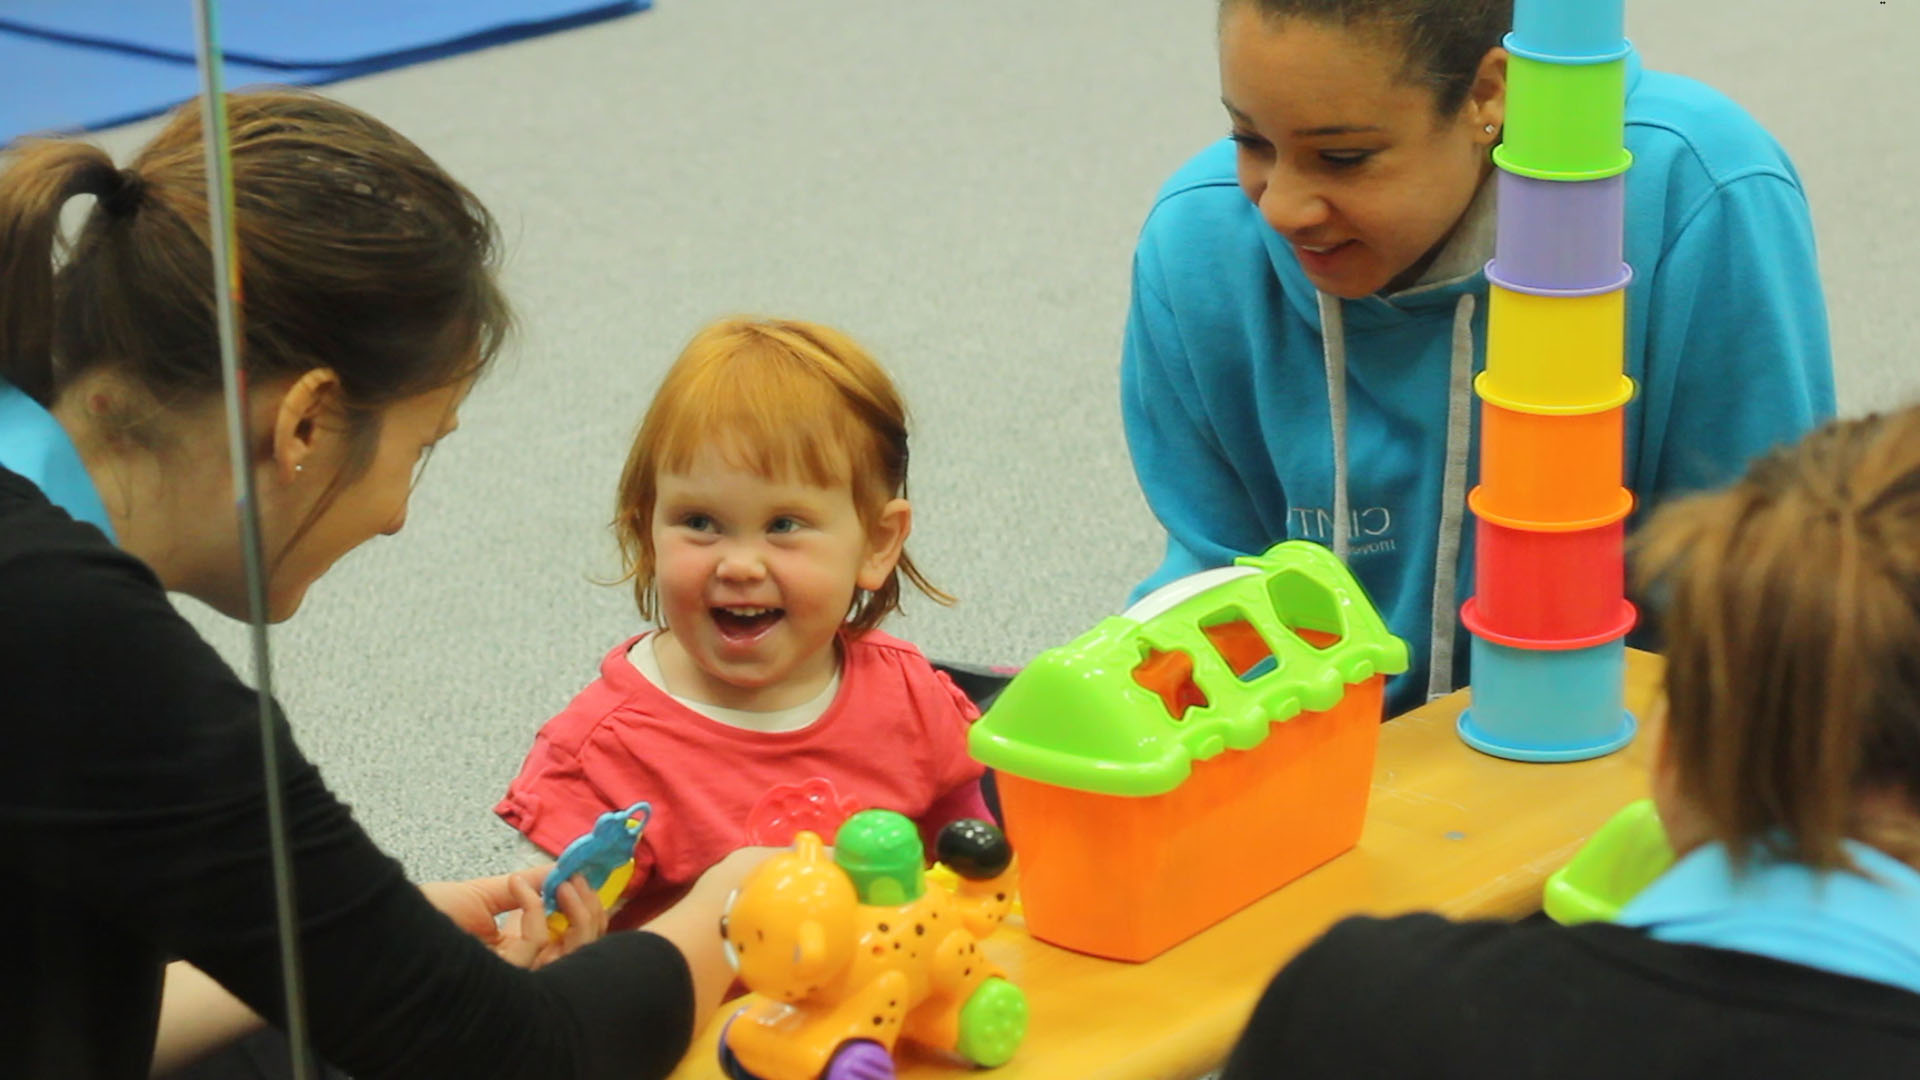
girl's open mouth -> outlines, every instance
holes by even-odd
[[[715,625],[722,637],[734,643],[753,639],[768,630],[784,616],[784,610],[779,608],[714,607],[709,609]]]

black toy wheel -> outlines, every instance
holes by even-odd
[[[936,848],[938,859],[960,876],[969,880],[988,880],[1004,872],[1012,860],[1013,851],[1003,832],[996,826],[978,819],[961,819],[948,824],[937,837]]]

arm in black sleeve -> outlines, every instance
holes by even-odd
[[[1416,974],[1431,951],[1432,930],[1449,925],[1436,915],[1414,915],[1387,921],[1356,917],[1342,921],[1289,962],[1267,987],[1223,1072],[1221,1080],[1348,1080],[1355,1077],[1424,1075],[1425,1069],[1402,1052],[1411,1042],[1409,1028],[1418,1024],[1428,989]]]
[[[270,1020],[283,1018],[255,695],[173,609],[147,567],[101,542],[0,559],[0,658],[9,690],[10,744],[23,753],[0,772],[6,814],[24,826],[26,872],[43,901],[95,912],[124,932],[197,964]],[[533,974],[509,966],[438,913],[372,843],[299,752],[281,721],[281,745],[309,1018],[320,1053],[361,1077],[646,1077],[667,1075],[690,1041],[694,1008],[689,971],[674,945],[649,934],[619,934]]]

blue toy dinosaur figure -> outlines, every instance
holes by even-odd
[[[607,812],[599,817],[590,831],[568,844],[545,879],[542,896],[550,930],[556,935],[564,932],[568,925],[567,917],[557,910],[557,888],[576,875],[584,875],[588,885],[596,891],[603,907],[611,909],[626,887],[634,871],[634,850],[651,816],[650,802],[641,801],[624,810]]]

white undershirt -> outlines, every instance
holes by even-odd
[[[785,709],[762,711],[739,710],[708,704],[675,694],[669,691],[655,652],[659,635],[657,631],[643,636],[627,653],[629,662],[645,678],[682,705],[704,716],[731,727],[765,733],[780,733],[800,730],[816,722],[831,704],[837,692],[841,675],[838,663],[828,683],[813,699]]]

